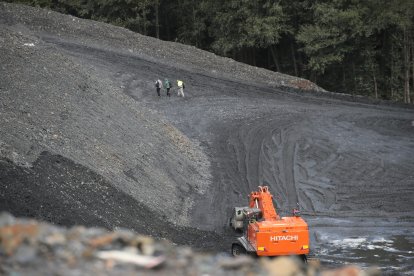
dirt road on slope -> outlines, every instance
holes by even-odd
[[[83,83],[86,91],[95,91],[93,95],[73,96],[75,92],[65,91],[74,98],[61,100],[82,108],[61,113],[52,126],[41,130],[42,125],[49,125],[50,118],[40,124],[33,112],[42,101],[13,100],[16,84],[2,83],[2,99],[7,99],[8,105],[2,115],[9,123],[3,122],[1,134],[2,156],[0,182],[3,186],[0,196],[4,200],[0,207],[21,215],[27,214],[64,224],[88,223],[110,227],[129,227],[145,233],[204,248],[225,250],[227,239],[227,221],[233,207],[247,205],[247,194],[259,185],[268,185],[275,196],[278,212],[286,216],[298,203],[311,228],[313,249],[324,263],[335,265],[345,263],[380,266],[387,271],[407,273],[413,270],[414,227],[414,111],[408,108],[348,102],[309,93],[305,95],[268,86],[259,80],[250,82],[202,70],[195,71],[184,65],[137,53],[124,48],[88,44],[67,36],[45,31],[24,30],[35,38],[44,51],[54,50],[57,56],[72,64],[74,82],[87,74]],[[185,98],[177,97],[175,86],[170,99],[163,93],[161,99],[156,96],[154,82],[158,78],[186,81]],[[64,201],[73,213],[33,209],[48,203],[50,209]],[[36,192],[38,187],[27,188],[27,183],[37,176],[36,186],[49,185],[46,199]],[[87,193],[81,196],[77,191],[82,188],[67,182],[73,176],[71,183],[90,183]],[[44,90],[51,92],[44,97],[54,97],[57,87],[70,88],[70,83],[60,84]],[[47,166],[61,167],[49,176]],[[54,65],[42,65],[39,70],[54,70]],[[18,116],[32,117],[29,124]],[[34,92],[41,91],[40,85],[33,85]],[[38,132],[31,141],[24,137]],[[45,111],[56,112],[52,107],[43,107]],[[22,91],[31,91],[22,83]],[[62,190],[67,196],[55,196]],[[100,198],[105,192],[109,198]],[[7,70],[14,65],[9,61]],[[59,140],[60,135],[68,140]]]

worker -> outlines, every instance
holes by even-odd
[[[179,80],[177,80],[178,92],[178,96],[182,95],[182,97],[184,97],[184,93],[185,85],[183,81]]]
[[[170,97],[170,89],[172,85],[171,82],[167,79],[165,79],[164,86],[165,87],[167,96]]]
[[[162,81],[158,79],[155,84],[156,90],[159,98],[160,97],[161,97],[160,91],[162,87]]]

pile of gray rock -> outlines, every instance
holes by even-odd
[[[221,254],[211,254],[194,251],[187,247],[176,246],[165,240],[155,240],[149,237],[136,234],[129,230],[121,229],[111,232],[101,228],[87,228],[80,226],[75,226],[70,229],[28,219],[18,219],[7,213],[1,213],[0,218],[0,274],[5,275],[132,275],[143,273],[147,275],[269,275],[344,275],[379,275],[379,271],[372,269],[364,271],[356,267],[348,267],[332,270],[321,270],[320,265],[316,262],[305,265],[291,258],[255,259],[247,256],[236,258]]]

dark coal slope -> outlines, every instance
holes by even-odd
[[[62,223],[91,223],[111,228],[119,226],[129,227],[160,237],[166,237],[178,242],[205,247],[227,248],[226,233],[228,217],[233,207],[246,205],[248,193],[261,184],[270,185],[280,214],[288,214],[298,202],[309,223],[312,234],[312,247],[324,262],[335,264],[347,262],[379,265],[385,269],[402,273],[411,271],[414,217],[414,144],[413,109],[408,108],[343,101],[310,84],[323,95],[295,89],[302,80],[245,65],[186,46],[141,36],[120,28],[37,9],[0,3],[0,66],[1,99],[0,152],[2,160],[1,196],[2,208]],[[154,82],[157,78],[182,79],[186,82],[186,98],[178,98],[174,88],[172,98],[155,96]],[[49,205],[57,211],[45,210],[38,205]],[[47,197],[35,192],[43,188]],[[65,167],[51,160],[61,160]]]
[[[112,230],[114,225],[131,228],[140,233],[158,237],[163,237],[180,244],[186,244],[198,247],[202,243],[204,248],[217,250],[217,245],[223,244],[223,238],[213,232],[202,231],[192,228],[175,225],[171,227],[165,227],[167,220],[127,194],[111,185],[106,179],[85,167],[59,155],[54,155],[47,152],[42,152],[31,168],[23,168],[6,159],[0,160],[0,183],[4,183],[0,192],[0,210],[10,210],[18,216],[38,218],[62,225],[68,226],[77,225],[105,227]],[[181,233],[186,232],[185,238]]]

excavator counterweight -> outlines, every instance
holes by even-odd
[[[248,253],[255,254],[259,256],[301,255],[306,260],[306,256],[309,252],[309,229],[307,223],[299,215],[298,211],[294,210],[292,216],[286,217],[280,217],[277,213],[274,207],[271,195],[267,186],[259,186],[259,190],[250,193],[249,198],[249,207],[235,207],[233,216],[230,220],[230,225],[237,231],[242,234],[232,243],[232,254],[236,256],[241,254]]]

